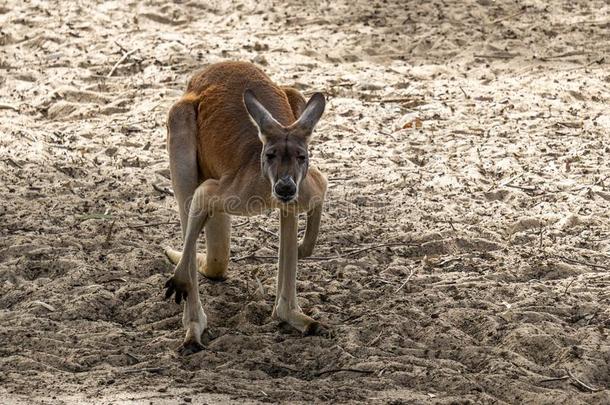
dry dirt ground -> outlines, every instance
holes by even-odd
[[[57,403],[296,402],[601,404],[610,402],[610,68],[610,4],[606,1],[500,1],[484,0],[276,2],[116,1],[7,1],[0,4],[0,403]],[[299,262],[298,290],[302,308],[333,327],[335,338],[304,337],[270,319],[275,283],[274,255],[277,247],[277,214],[235,219],[229,279],[221,284],[200,279],[200,289],[210,325],[203,352],[181,358],[174,350],[182,340],[181,307],[162,299],[163,285],[174,269],[163,257],[162,246],[181,247],[178,218],[169,180],[164,121],[169,107],[180,95],[191,72],[205,64],[226,59],[255,61],[279,83],[295,85],[306,94],[324,90],[329,106],[311,145],[314,163],[328,175],[330,186],[316,257]]]

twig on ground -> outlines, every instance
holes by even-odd
[[[512,59],[512,58],[520,56],[521,55],[517,53],[513,53],[503,52],[504,53],[488,54],[475,54],[474,56],[475,58],[488,59]]]
[[[260,260],[269,259],[277,259],[277,256],[258,256],[254,254],[256,253],[251,253],[246,255],[237,257],[233,257],[230,259],[234,262],[250,259],[262,259]]]
[[[463,86],[458,86],[461,91],[464,95],[466,99],[470,99],[470,97],[462,87]]]
[[[399,292],[409,281],[415,273],[417,269],[413,268],[410,270],[410,273],[403,283],[396,289],[395,293]]]
[[[341,257],[347,257],[363,252],[380,248],[387,247],[413,246],[417,246],[418,245],[412,242],[395,242],[393,243],[387,243],[370,246],[367,247],[354,250],[341,255]]]
[[[124,278],[117,277],[115,278],[111,278],[106,280],[100,281],[103,283],[108,283],[117,281],[120,282],[126,282],[128,281]]]
[[[272,236],[276,238],[278,238],[278,234],[275,233],[261,226],[258,226],[257,228],[265,233]]]
[[[504,181],[499,184],[499,187],[504,187],[509,185],[518,179],[519,179],[525,175],[525,173],[521,173],[519,174],[508,179],[509,180]]]
[[[140,359],[136,356],[131,353],[126,351],[125,354],[126,355],[134,360],[139,363],[141,362],[141,359]]]
[[[587,55],[589,53],[582,51],[571,51],[573,52],[568,52],[561,54],[542,57],[538,58],[543,61],[547,61],[555,59],[558,59],[566,57],[577,56]]]
[[[156,184],[152,184],[152,187],[157,191],[163,194],[166,194],[172,196],[174,195],[173,191],[168,189],[164,187],[160,187],[160,186]]]
[[[597,59],[594,60],[584,65],[579,66],[570,68],[565,70],[566,71],[571,71],[589,67],[595,64],[597,64],[601,65],[605,61],[605,57],[602,56],[601,58]]]
[[[383,333],[383,331],[381,331],[378,335],[367,344],[369,347],[376,343],[381,337]]]
[[[128,225],[129,228],[134,229],[138,229],[147,227],[151,227],[163,225],[169,225],[171,224],[178,225],[178,222],[174,221],[167,221],[163,222],[158,222],[145,224],[133,225]]]
[[[130,55],[138,51],[139,49],[140,48],[136,48],[123,54],[121,58],[117,61],[108,74],[107,78],[113,77],[112,76],[120,64],[124,62]]]
[[[375,372],[376,371],[368,370],[364,370],[348,368],[339,368],[335,369],[332,369],[318,372],[314,374],[317,377],[327,374],[331,373],[342,372],[352,372],[366,374],[371,374]]]
[[[121,51],[125,53],[129,51],[128,50],[115,40],[116,41],[113,41],[115,44],[116,45],[121,49]]]
[[[585,383],[576,377],[572,372],[568,370],[568,375],[573,379],[576,384],[575,385],[580,388],[590,392],[596,392],[600,390]]]
[[[169,367],[149,367],[151,368],[146,368],[132,369],[122,370],[121,372],[129,374],[132,373],[146,372],[157,373],[165,370]]]
[[[36,305],[41,306],[50,311],[53,312],[56,310],[53,306],[45,302],[36,300],[32,302],[32,305]]]
[[[568,290],[575,280],[575,278],[572,278],[572,279],[568,284],[564,290],[563,295],[566,295],[568,291]]]
[[[8,163],[12,166],[19,169],[24,168],[21,165],[16,162],[11,158],[5,158],[4,161]]]
[[[534,187],[528,187],[509,184],[508,184],[504,186],[506,187],[518,189],[519,189],[527,193],[533,193],[537,191],[538,191],[538,189]]]
[[[381,103],[404,103],[404,107],[409,108],[413,108],[427,103],[424,100],[411,97],[398,97],[396,98],[388,98],[377,100]]]
[[[8,109],[19,112],[18,111],[20,110],[16,107],[8,104],[0,104],[0,110]]]
[[[519,16],[525,13],[528,10],[524,9],[518,12],[508,15],[504,17],[499,18],[489,23],[489,25],[491,25]]]
[[[610,267],[605,266],[586,262],[573,259],[560,255],[556,255],[556,257],[560,259],[569,263],[576,264],[578,264],[590,267],[605,270],[610,270]]]
[[[560,377],[550,378],[539,381],[539,383],[541,383],[557,381],[569,379],[571,377],[568,375],[567,375]]]

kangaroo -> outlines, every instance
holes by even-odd
[[[263,72],[253,64],[244,62],[221,62],[197,71],[189,81],[186,92],[170,109],[167,122],[171,180],[178,207],[184,243],[182,252],[167,248],[165,254],[176,266],[174,274],[165,285],[167,299],[174,295],[176,304],[185,301],[182,323],[187,333],[179,350],[184,355],[202,350],[201,336],[207,325],[207,318],[201,304],[198,286],[198,272],[210,279],[221,280],[225,278],[230,257],[230,215],[251,216],[276,208],[280,213],[280,242],[278,258],[277,288],[272,317],[284,321],[305,334],[329,335],[329,328],[304,314],[298,304],[296,293],[297,258],[311,256],[318,235],[327,181],[321,172],[309,164],[308,146],[313,130],[325,110],[325,97],[320,93],[314,93],[308,101],[294,88],[278,86]],[[301,211],[307,213],[306,231],[299,245],[297,237],[298,215]],[[203,228],[206,235],[206,255],[196,253],[196,241]]]

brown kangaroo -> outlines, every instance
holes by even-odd
[[[212,279],[224,279],[228,267],[230,247],[230,215],[252,216],[271,208],[280,210],[280,239],[276,297],[272,316],[288,323],[305,334],[329,334],[328,328],[304,314],[298,304],[296,294],[297,257],[306,257],[312,253],[318,234],[327,180],[317,169],[309,165],[308,146],[313,130],[325,109],[325,97],[317,92],[307,101],[296,89],[275,85],[266,74],[252,64],[243,62],[225,62],[212,65],[195,73],[188,84],[186,93],[170,110],[167,123],[171,178],[178,205],[184,243],[183,252],[166,249],[166,255],[176,266],[174,274],[166,283],[166,299],[174,295],[177,303],[185,300],[183,319],[186,336],[180,350],[185,355],[202,349],[201,336],[207,325],[207,318],[200,302],[197,271]],[[297,216],[299,212],[307,212],[307,225],[303,240],[297,246]],[[196,241],[203,228],[206,234],[206,255],[196,254]]]

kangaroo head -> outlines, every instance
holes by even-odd
[[[252,90],[246,90],[244,94],[244,102],[248,113],[258,130],[259,138],[263,145],[261,155],[261,168],[263,175],[267,177],[271,184],[271,192],[274,198],[283,203],[289,203],[297,199],[301,181],[305,178],[308,168],[308,144],[314,128],[324,111],[325,105],[325,97],[320,93],[313,94],[307,103],[300,117],[291,126],[282,126],[256,98]]]

